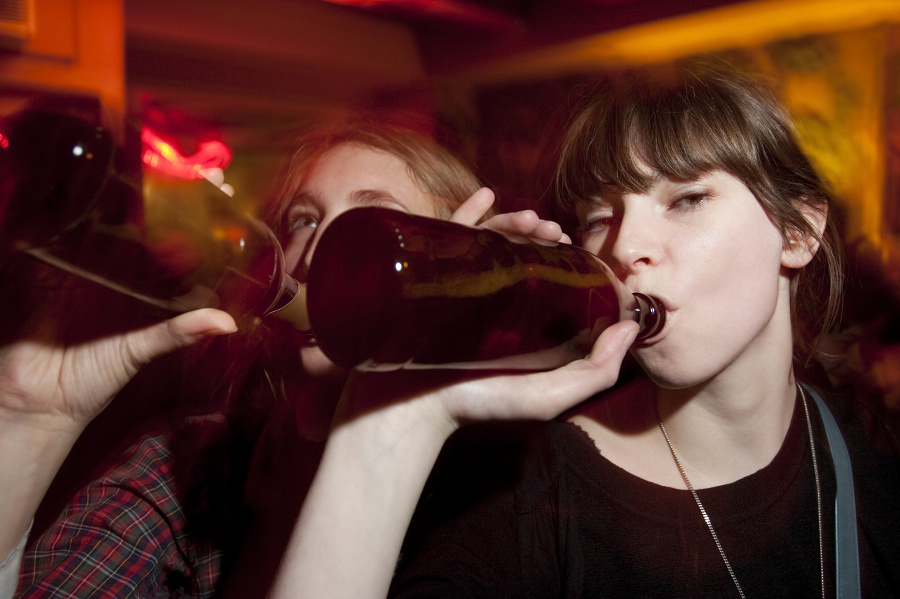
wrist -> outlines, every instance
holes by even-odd
[[[429,371],[425,374],[417,371],[401,371],[386,373],[352,373],[345,385],[332,422],[333,432],[358,420],[377,424],[382,432],[391,427],[394,438],[398,434],[421,430],[423,435],[431,439],[437,439],[441,445],[460,425],[460,421],[448,411],[442,397],[448,388],[459,381],[459,375],[449,371]]]
[[[25,446],[30,447],[32,453],[50,454],[63,448],[70,448],[75,442],[87,426],[86,422],[63,413],[50,413],[31,411],[19,411],[0,407],[0,446],[14,447]]]
[[[53,479],[84,427],[72,423],[68,427],[55,418],[24,417],[0,413],[0,554],[4,555],[12,549],[24,534]]]
[[[446,412],[440,402],[418,399],[404,401],[367,411],[352,411],[339,408],[334,420],[330,437],[336,439],[347,445],[354,445],[376,451],[367,451],[367,455],[382,455],[389,450],[391,453],[406,452],[431,454],[439,451],[448,437],[459,428],[459,423]]]

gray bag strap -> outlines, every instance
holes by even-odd
[[[830,448],[836,477],[835,520],[836,590],[837,599],[857,599],[861,597],[858,539],[856,516],[855,495],[850,456],[842,435],[833,415],[819,395],[806,384],[801,383],[804,389],[816,402]]]

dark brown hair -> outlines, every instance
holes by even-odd
[[[820,337],[836,324],[842,310],[843,254],[831,209],[832,196],[799,145],[789,116],[770,89],[758,80],[720,65],[695,64],[661,67],[632,72],[612,78],[592,93],[571,121],[564,137],[554,180],[554,210],[561,215],[596,197],[601,185],[611,185],[630,192],[646,191],[652,184],[646,166],[672,180],[693,180],[713,170],[722,170],[741,180],[758,200],[785,240],[814,238],[820,243],[814,259],[791,278],[791,306],[796,358],[804,362],[813,356]],[[827,213],[826,227],[822,235],[803,214],[812,210]]]

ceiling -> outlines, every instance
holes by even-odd
[[[462,69],[485,60],[489,61],[516,53],[641,24],[733,4],[741,4],[737,0],[553,0],[321,0],[350,6],[371,14],[382,14],[411,25],[416,34],[420,50],[430,72],[439,73]]]
[[[725,0],[393,0],[256,0],[252,4],[239,0],[125,0],[126,78],[131,112],[142,120],[177,130],[188,136],[211,130],[221,131],[233,146],[266,145],[285,128],[325,111],[387,95],[402,96],[401,102],[416,103],[435,78],[464,75],[467,70],[523,52],[548,47],[580,37],[736,2]]]

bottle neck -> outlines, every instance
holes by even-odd
[[[307,332],[311,330],[307,309],[306,292],[306,286],[301,284],[291,276],[285,275],[282,284],[282,290],[281,294],[273,309],[268,313],[292,324],[301,331]]]

